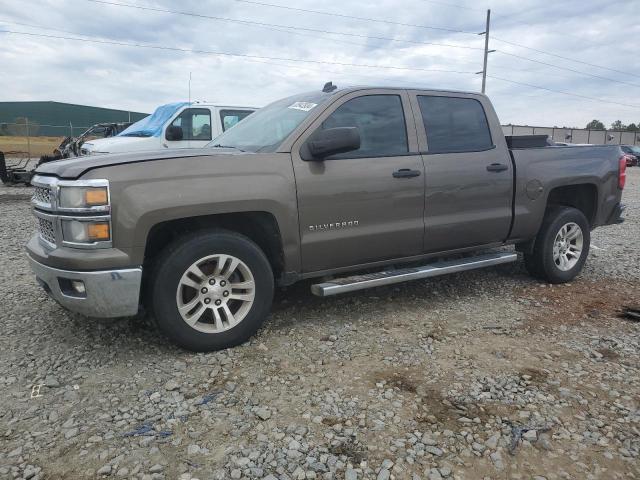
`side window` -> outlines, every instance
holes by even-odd
[[[223,131],[225,131],[232,127],[252,113],[252,111],[240,110],[221,110],[220,115],[222,126]]]
[[[467,98],[436,96],[418,96],[418,101],[426,133],[429,153],[468,152],[488,150],[493,147],[492,139],[484,110],[480,102],[471,98]]]
[[[199,140],[206,141],[212,139],[211,120],[210,112],[208,109],[198,108],[190,108],[184,110],[171,124],[171,126],[177,126],[182,128],[183,134],[183,140]]]
[[[330,159],[392,156],[408,154],[408,142],[404,113],[400,95],[369,95],[351,99],[339,107],[321,124],[323,129],[339,127],[358,127],[361,139],[361,146],[358,150],[328,157]]]

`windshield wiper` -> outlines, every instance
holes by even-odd
[[[216,144],[211,147],[216,148],[230,148],[235,149],[241,152],[246,152],[238,147],[232,146],[227,146],[219,144]]]

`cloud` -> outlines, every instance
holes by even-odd
[[[286,25],[318,30],[349,32],[353,37],[238,23],[109,5],[83,0],[35,0],[27,4],[19,0],[5,0],[0,18],[2,29],[65,36],[83,36],[132,43],[280,58],[272,60],[137,48],[1,33],[2,100],[51,100],[151,112],[157,105],[188,98],[188,73],[192,71],[191,98],[231,104],[261,106],[285,95],[321,87],[328,79],[339,85],[394,85],[479,91],[482,50],[457,48],[357,37],[363,35],[482,48],[484,38],[475,34],[484,30],[484,2],[456,0],[464,9],[425,0],[324,2],[267,0],[282,5],[385,20],[392,23],[368,21],[270,7],[231,0],[210,5],[196,0],[173,2],[166,0],[112,0],[118,2],[230,18],[242,21]],[[605,9],[597,0],[574,0],[543,5],[534,0],[497,0],[492,3],[492,37],[633,74],[627,75],[538,53],[492,39],[491,46],[499,51],[490,55],[489,74],[514,81],[621,103],[640,105],[640,75],[635,48],[640,31],[634,1],[608,2]],[[640,122],[640,110],[562,95],[489,78],[487,90],[503,123],[582,126],[595,117],[607,124],[619,119],[625,123]],[[505,55],[501,51],[638,85],[633,86],[549,67]],[[349,64],[409,67],[423,71],[298,62],[285,59],[313,60]],[[399,23],[447,28],[469,33],[406,26]],[[461,71],[470,73],[429,72],[428,69]],[[34,28],[14,23],[42,25]]]

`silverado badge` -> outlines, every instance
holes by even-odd
[[[311,231],[328,230],[346,228],[351,227],[358,226],[359,222],[358,220],[354,220],[350,221],[347,221],[331,223],[327,223],[314,225],[311,225],[307,228]]]

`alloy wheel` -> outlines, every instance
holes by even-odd
[[[222,254],[216,254],[204,257],[196,261],[185,271],[180,280],[177,288],[176,299],[178,310],[183,320],[190,326],[199,331],[207,333],[221,333],[238,325],[246,316],[251,309],[255,298],[255,282],[252,272],[244,262],[234,256]]]
[[[582,230],[578,224],[571,222],[562,226],[555,237],[553,248],[553,260],[559,270],[564,271],[571,270],[578,262],[581,257],[584,239]]]

